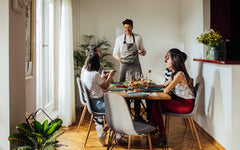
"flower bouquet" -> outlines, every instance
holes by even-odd
[[[202,43],[206,45],[207,47],[208,45],[207,54],[207,59],[209,59],[209,51],[211,48],[215,48],[214,49],[224,42],[222,38],[222,37],[218,31],[215,32],[213,29],[208,30],[210,31],[206,31],[200,35],[200,36],[196,38],[199,43]]]

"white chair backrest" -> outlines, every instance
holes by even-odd
[[[86,101],[83,93],[83,89],[81,79],[79,77],[75,80],[77,80],[77,83],[79,91],[80,100],[83,105],[86,105]]]
[[[111,93],[107,93],[104,95],[105,105],[106,121],[109,126],[115,131],[121,134],[134,135],[136,135],[137,134],[134,128],[133,122],[125,99],[121,96],[117,94]]]

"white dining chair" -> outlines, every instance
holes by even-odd
[[[181,117],[185,119],[186,118],[189,122],[190,127],[193,138],[195,138],[195,135],[200,149],[202,149],[202,148],[197,131],[195,125],[195,124],[192,118],[193,114],[196,112],[198,105],[198,104],[200,100],[200,92],[201,92],[203,88],[202,83],[200,86],[200,83],[197,83],[194,88],[193,92],[195,96],[195,102],[194,107],[192,111],[193,112],[191,112],[187,114],[183,114],[170,112],[166,112],[165,115],[166,116],[165,119],[165,125],[167,136],[167,142],[168,140],[169,134],[170,118],[171,117]]]
[[[156,130],[154,126],[145,123],[133,121],[131,117],[129,109],[125,100],[122,96],[117,94],[111,93],[107,93],[104,95],[105,107],[105,112],[106,122],[114,132],[125,135],[129,135],[128,145],[128,149],[130,149],[131,145],[132,137],[133,135],[137,135],[146,134],[147,132],[149,145],[150,150],[152,149],[152,146],[150,132]],[[114,134],[112,134],[110,138],[111,139],[113,138]],[[108,149],[109,147],[111,145],[108,145]]]

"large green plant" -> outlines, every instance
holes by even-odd
[[[104,67],[109,68],[114,68],[114,64],[106,59],[107,57],[111,55],[109,52],[110,47],[111,49],[111,45],[109,41],[106,37],[100,38],[99,38],[94,35],[85,35],[85,34],[81,36],[80,41],[81,44],[74,50],[74,62],[75,70],[80,70],[83,66],[85,62],[86,56],[86,55],[85,51],[88,46],[93,45],[98,45],[102,53],[102,57],[101,62],[104,66]]]
[[[48,120],[44,121],[42,124],[38,121],[34,121],[30,124],[26,123],[22,123],[17,126],[16,128],[18,129],[19,133],[13,134],[8,137],[9,141],[13,144],[17,146],[17,150],[54,150],[55,147],[59,147],[58,141],[56,139],[66,131],[65,129],[60,129],[63,123],[61,119],[55,119],[48,123]]]

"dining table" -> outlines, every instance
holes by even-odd
[[[138,95],[140,96],[136,95],[138,94],[132,95],[128,93],[132,93],[133,92],[119,91],[109,91],[109,92],[117,94],[122,96],[126,99],[130,99],[139,100],[143,99],[148,100],[171,100],[171,97],[167,94],[163,92],[143,92],[146,93],[148,94],[141,96],[143,95]]]

